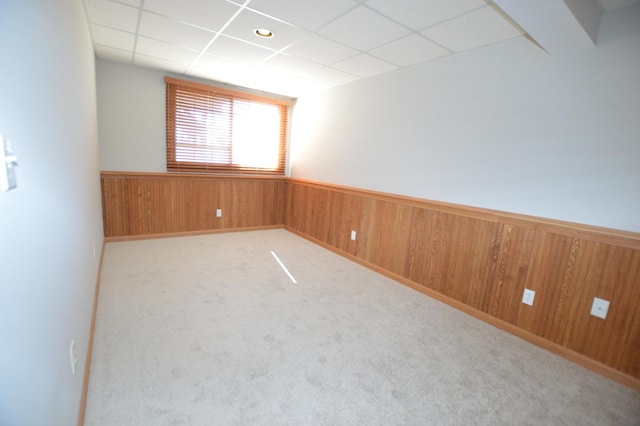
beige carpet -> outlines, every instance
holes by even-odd
[[[640,425],[640,394],[632,391],[369,270],[281,229],[106,244],[103,266],[85,425],[398,425],[527,424],[534,425]],[[293,282],[277,262],[271,251],[283,262],[297,282]]]

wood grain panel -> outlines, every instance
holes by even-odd
[[[286,206],[286,181],[282,178],[208,176],[184,174],[155,174],[103,172],[101,178],[102,183],[103,207],[105,237],[117,237],[141,235],[160,234],[279,225],[283,225]],[[220,207],[223,212],[222,218],[217,218],[215,212]]]
[[[332,248],[374,269],[395,277],[428,294],[433,294],[482,318],[487,318],[504,328],[640,390],[640,315],[637,308],[640,303],[640,234],[433,202],[289,178],[287,227],[293,231]],[[606,321],[589,315],[594,296],[611,301],[610,310]],[[536,291],[535,304],[531,306],[520,303],[525,287]],[[359,232],[357,241],[348,241],[351,228]]]
[[[491,286],[491,292],[492,296],[486,313],[502,320],[515,324],[521,309],[525,309],[529,307],[520,303],[524,291],[532,257],[536,246],[536,232],[525,228],[508,225],[504,225],[500,236],[499,249],[496,260],[496,267]]]
[[[361,241],[363,260],[380,266],[396,273],[401,273],[404,268],[403,261],[404,256],[389,256],[389,252],[406,251],[408,246],[408,230],[406,225],[402,226],[402,217],[405,212],[401,212],[399,205],[385,201],[373,200],[365,200],[364,219],[357,240]]]
[[[122,237],[276,226],[282,226],[415,288],[612,378],[640,390],[640,271],[640,234],[436,202],[296,179],[172,174],[102,172],[102,188],[105,237]],[[594,296],[611,301],[606,321],[589,315]],[[531,306],[520,303],[525,287],[536,291],[535,304]],[[215,208],[223,208],[223,218],[215,218]],[[351,229],[357,231],[357,241],[350,240]]]

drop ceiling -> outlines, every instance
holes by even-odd
[[[493,5],[483,0],[177,0],[85,0],[96,56],[101,59],[167,71],[294,97],[310,91],[320,90],[521,36],[522,29]],[[609,11],[635,3],[640,0],[597,0],[600,10]],[[272,38],[260,38],[252,32],[258,28],[267,28],[276,35]]]

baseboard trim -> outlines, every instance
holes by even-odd
[[[284,228],[284,225],[279,224],[277,225],[272,225],[249,227],[230,228],[179,232],[163,233],[147,234],[124,236],[105,237],[105,243],[113,242],[130,241],[152,239],[169,238],[212,234],[223,233],[253,231],[260,230],[279,229]]]
[[[86,360],[85,365],[81,398],[78,417],[77,426],[83,426],[85,417],[89,383],[91,362],[96,320],[101,273],[103,265],[104,253],[106,244],[110,242],[130,241],[152,239],[179,237],[232,232],[239,232],[259,230],[278,229],[282,229],[284,225],[274,225],[272,226],[248,227],[212,230],[158,234],[141,235],[118,237],[105,237],[102,246],[96,282],[90,327]]]
[[[97,274],[91,318],[89,335],[83,380],[83,384],[80,404],[77,425],[82,426],[84,425],[84,421],[86,409],[91,361],[94,337],[95,324],[96,320],[98,299],[104,255],[106,241],[103,240]]]
[[[483,312],[468,306],[454,299],[415,283],[402,276],[375,265],[369,263],[353,255],[287,226],[284,229],[325,248],[337,254],[383,275],[441,302],[522,339],[562,357],[574,363],[634,390],[640,393],[640,379],[631,376],[560,345],[543,338]]]
[[[108,237],[104,239],[98,272],[90,330],[80,410],[78,418],[78,426],[82,426],[84,422],[89,379],[90,367],[101,273],[103,261],[105,244],[109,242],[129,241],[201,235],[232,232],[238,232],[274,229],[285,229],[290,232],[308,240],[352,261],[388,277],[417,291],[444,303],[467,314],[551,352],[587,369],[634,390],[640,393],[640,379],[621,372],[615,369],[513,325],[483,312],[470,307],[458,301],[415,283],[406,278],[365,261],[355,256],[285,225],[269,225],[271,226],[248,227],[198,231],[116,237]]]

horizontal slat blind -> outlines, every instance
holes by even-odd
[[[288,120],[288,102],[166,77],[167,91],[166,119],[167,130],[167,170],[174,171],[265,174],[284,175],[286,159],[286,140]]]

